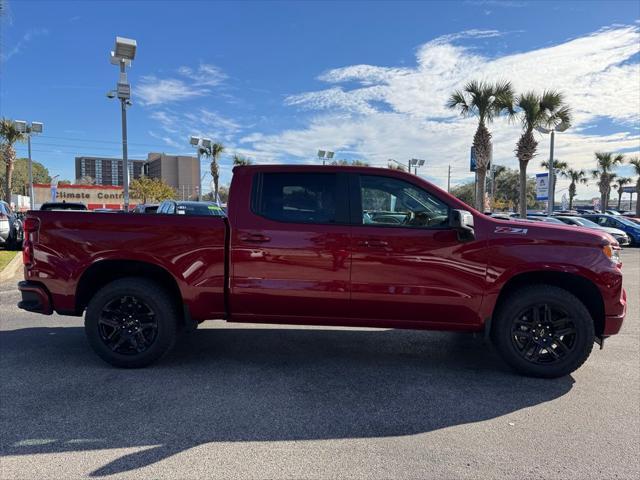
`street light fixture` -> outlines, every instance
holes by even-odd
[[[332,151],[318,150],[318,151],[317,155],[319,160],[322,160],[323,165],[325,165],[327,160],[330,160],[334,158],[334,152]]]
[[[110,98],[114,98],[117,96],[121,103],[122,131],[123,165],[123,196],[124,210],[128,212],[129,208],[129,171],[128,156],[126,108],[132,105],[130,100],[131,94],[131,87],[128,81],[126,71],[126,67],[131,65],[136,53],[137,47],[137,43],[135,40],[122,37],[116,37],[114,50],[111,53],[110,59],[111,63],[120,67],[120,73],[117,85],[115,91],[111,91],[106,95]]]
[[[28,146],[28,172],[30,205],[30,209],[33,211],[34,207],[33,176],[32,171],[31,136],[34,135],[43,133],[43,122],[29,122],[19,120],[14,122],[18,131],[25,134],[27,136]]]
[[[414,174],[417,175],[417,171],[418,167],[421,167],[425,165],[425,160],[421,159],[413,158],[409,160],[408,169],[409,173],[411,173],[411,166],[415,167],[414,168]]]
[[[561,122],[551,128],[546,128],[541,126],[535,127],[538,132],[544,134],[550,134],[550,153],[548,170],[549,168],[549,178],[548,211],[548,215],[552,215],[555,201],[555,183],[554,152],[554,146],[555,132],[563,132],[569,128],[570,124],[565,122]]]
[[[210,148],[212,144],[212,140],[195,136],[190,136],[189,141],[190,145],[194,146],[197,152],[198,166],[198,175],[199,179],[198,194],[198,201],[201,201],[202,195],[202,183],[203,175],[201,175],[201,155],[202,151]]]

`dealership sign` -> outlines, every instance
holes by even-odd
[[[536,200],[548,200],[549,190],[548,173],[544,173],[540,174],[536,174]]]
[[[122,186],[90,185],[64,184],[58,184],[57,186],[46,184],[34,184],[34,196],[36,209],[43,203],[51,201],[66,202],[77,202],[85,204],[89,209],[100,208],[122,208],[124,195]],[[135,201],[130,203],[134,206],[136,198],[130,194],[131,199]]]

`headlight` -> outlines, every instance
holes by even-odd
[[[619,254],[620,248],[616,245],[607,245],[602,248],[603,252],[615,265],[620,266],[622,265]]]

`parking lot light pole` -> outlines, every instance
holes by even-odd
[[[554,148],[555,132],[564,132],[570,125],[565,123],[561,123],[549,129],[540,126],[535,128],[539,133],[546,134],[550,134],[550,152],[548,169],[549,171],[549,175],[548,186],[549,184],[548,203],[547,214],[552,216],[555,202],[555,176],[554,153]]]
[[[426,160],[422,159],[413,158],[409,160],[409,168],[408,170],[410,174],[411,172],[411,166],[414,166],[414,173],[417,177],[417,172],[418,168],[423,166],[425,165],[425,161]]]
[[[33,172],[32,167],[31,138],[31,136],[35,134],[39,134],[43,132],[43,123],[39,122],[29,122],[19,120],[14,122],[19,131],[27,136],[28,150],[28,178],[29,188],[30,206],[30,210],[34,210]]]
[[[117,96],[121,103],[122,135],[123,163],[123,196],[124,210],[129,212],[129,173],[127,137],[127,129],[126,110],[128,106],[131,106],[131,87],[127,80],[126,67],[131,65],[132,61],[135,57],[137,46],[137,42],[131,39],[120,37],[116,37],[114,51],[111,52],[111,63],[115,65],[119,65],[120,73],[116,91],[111,91],[106,95],[110,98],[114,98]]]
[[[202,180],[205,175],[201,175],[201,154],[203,150],[206,151],[211,148],[212,143],[211,139],[204,138],[196,136],[190,136],[189,143],[196,148],[197,153],[198,167],[199,187],[198,194],[198,201],[202,201]],[[215,201],[215,199],[212,200]]]

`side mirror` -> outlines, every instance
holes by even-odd
[[[450,228],[457,230],[460,241],[466,241],[475,239],[474,232],[474,219],[471,213],[468,210],[454,209],[450,211],[449,224]]]

